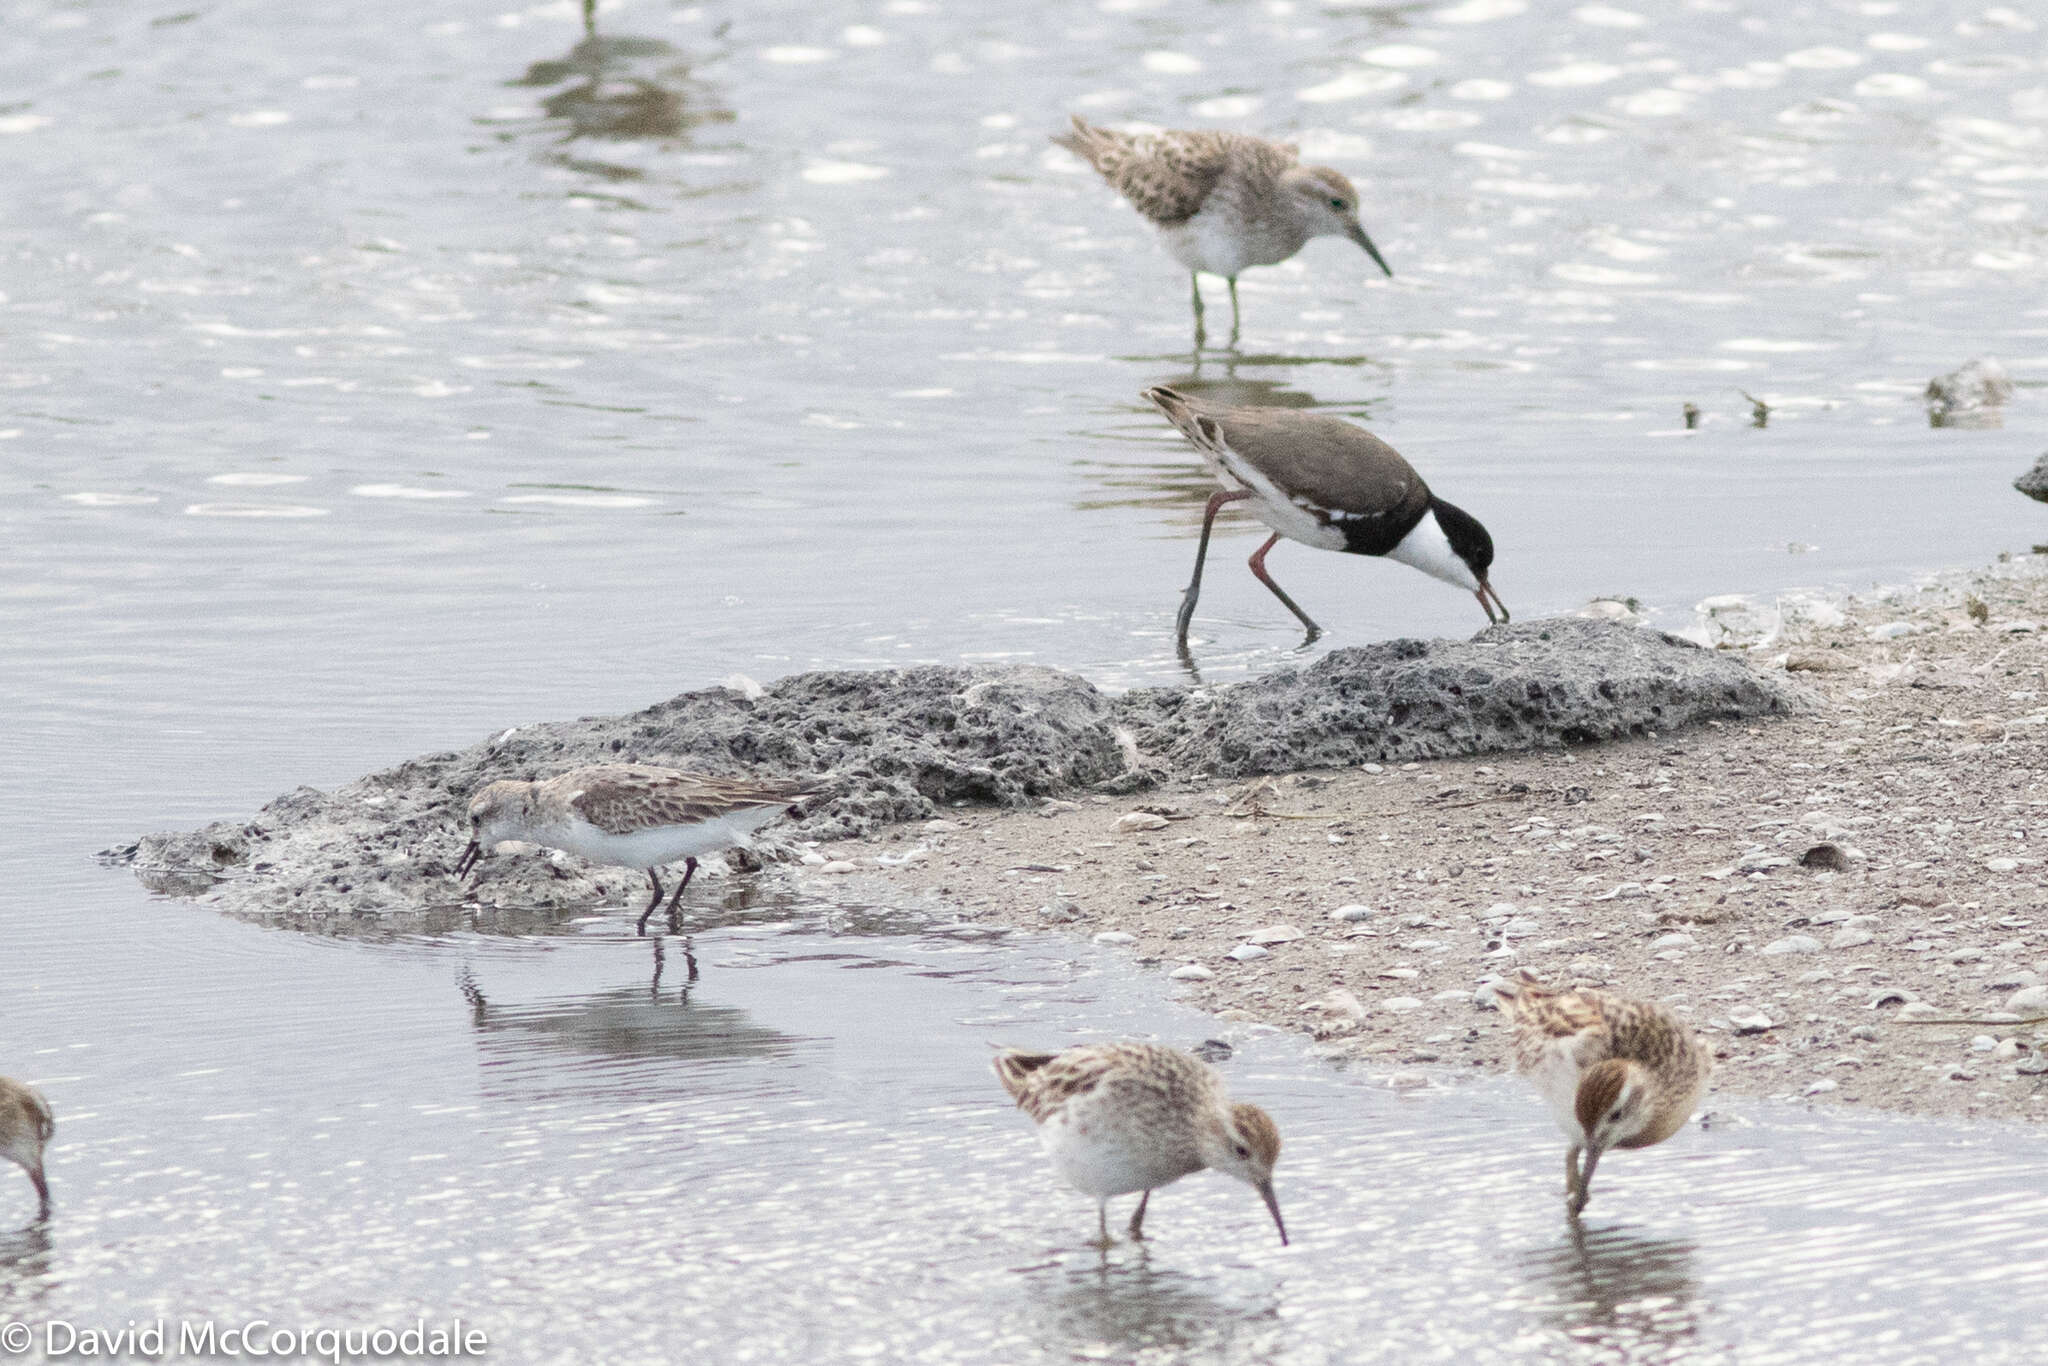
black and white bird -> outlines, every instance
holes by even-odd
[[[1264,558],[1282,536],[1318,548],[1393,559],[1474,594],[1491,623],[1509,621],[1509,613],[1488,580],[1495,550],[1490,535],[1476,517],[1434,495],[1417,472],[1397,451],[1369,432],[1339,418],[1290,410],[1209,403],[1160,385],[1143,391],[1200,453],[1223,487],[1208,499],[1194,571],[1179,612],[1176,635],[1183,647],[1196,604],[1213,520],[1224,505],[1242,500],[1273,533],[1249,558],[1250,569],[1304,625],[1312,641],[1322,630],[1267,574]]]

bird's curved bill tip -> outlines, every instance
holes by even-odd
[[[1507,624],[1510,620],[1509,612],[1487,580],[1482,579],[1475,595],[1488,616],[1489,624]],[[1499,613],[1496,618],[1496,607]]]
[[[1381,254],[1363,228],[1359,225],[1353,224],[1346,236],[1362,247],[1380,267],[1387,276],[1391,277],[1393,273]]]
[[[1273,1217],[1283,1246],[1289,1245],[1289,1240],[1278,1204],[1276,1195],[1270,1183],[1265,1183],[1256,1188]]]

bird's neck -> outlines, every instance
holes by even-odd
[[[1468,563],[1455,552],[1432,507],[1393,549],[1387,552],[1387,557],[1408,565],[1440,580],[1471,592],[1477,592],[1481,584]]]

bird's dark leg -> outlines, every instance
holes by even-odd
[[[647,871],[652,891],[652,898],[639,920],[637,926],[637,933],[644,936],[648,919],[662,901],[663,893],[656,871],[650,867]]]
[[[1240,328],[1240,317],[1236,277],[1227,277],[1233,312],[1233,319],[1229,345],[1229,349],[1236,350],[1239,344]]]
[[[1177,619],[1177,642],[1185,649],[1188,630],[1199,595],[1201,579],[1214,519],[1225,504],[1251,497],[1248,490],[1219,490],[1207,500],[1196,560],[1190,583],[1184,591],[1183,601]]]
[[[1204,322],[1204,306],[1199,286],[1199,276],[1191,272],[1191,286],[1193,310],[1195,322],[1195,349],[1198,356],[1206,341],[1206,334]]]
[[[1128,1231],[1131,1238],[1142,1242],[1143,1236],[1141,1229],[1149,1198],[1149,1189],[1141,1194],[1141,1199],[1130,1222]]]
[[[698,862],[693,855],[685,859],[685,873],[670,899],[668,907],[669,928],[671,933],[680,933],[679,903],[683,892],[698,866]]]
[[[1252,571],[1304,625],[1308,632],[1308,640],[1313,641],[1322,634],[1321,629],[1274,581],[1268,574],[1264,564],[1265,556],[1281,537],[1275,532],[1249,559],[1248,564]]]

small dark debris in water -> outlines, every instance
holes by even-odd
[[[1849,865],[1849,859],[1840,846],[1832,842],[1823,842],[1810,847],[1801,857],[1801,865],[1811,868],[1839,871],[1845,871]]]
[[[1970,620],[1980,625],[1987,623],[1990,616],[1988,605],[1975,595],[1971,595],[1966,598],[1965,605],[1965,611]]]
[[[1737,392],[1752,405],[1751,423],[1754,428],[1766,428],[1771,409],[1765,402],[1738,388]]]
[[[1205,1039],[1192,1050],[1197,1056],[1210,1063],[1218,1063],[1229,1060],[1235,1054],[1232,1045],[1222,1039]]]
[[[1688,402],[1683,405],[1682,411],[1685,428],[1689,430],[1696,429],[1698,425],[1700,416],[1700,410],[1696,404]]]
[[[2030,468],[2015,479],[2013,485],[2016,490],[2036,500],[2048,502],[2048,453],[2044,453]],[[2041,553],[2041,548],[2035,547],[2036,553]]]
[[[2004,367],[1994,358],[1986,356],[1973,359],[1955,371],[1929,380],[1925,393],[1931,427],[1995,428],[2002,425],[2001,407],[2014,396],[2014,386]]]

